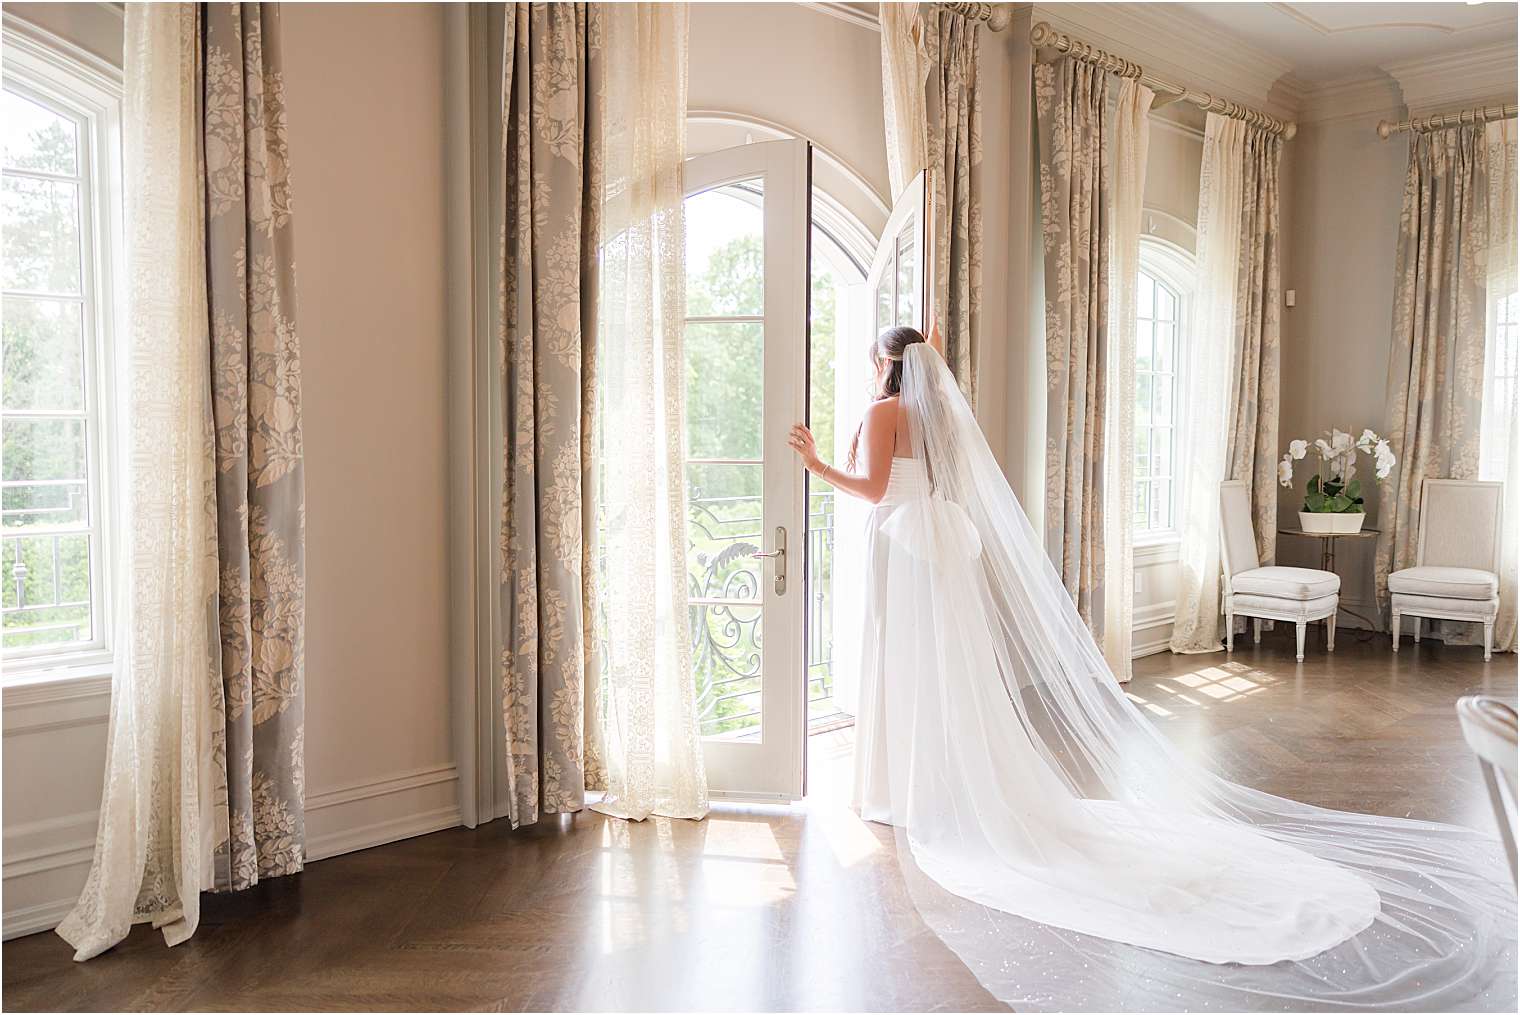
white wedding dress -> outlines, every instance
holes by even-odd
[[[939,355],[920,343],[905,355],[903,393],[912,447],[897,449],[886,494],[871,514],[867,534],[867,597],[856,749],[856,801],[864,818],[897,825],[901,857],[919,910],[996,996],[1022,1009],[1515,1009],[1515,904],[1497,840],[1457,827],[1319,809],[1232,784],[1183,757],[1127,698],[1114,679],[990,454],[973,417]]]

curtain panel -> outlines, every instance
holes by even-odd
[[[597,646],[602,664],[599,683],[606,793],[596,809],[619,817],[642,819],[652,814],[688,818],[705,816],[708,802],[692,675],[690,620],[686,599],[685,364],[685,227],[683,173],[687,84],[688,9],[684,4],[611,4],[602,15],[607,72],[604,116],[605,192],[598,331],[597,419],[594,433],[598,546]]]
[[[1140,242],[1149,132],[1149,110],[1155,93],[1132,78],[1122,78],[1116,104],[1114,132],[1114,210],[1109,292],[1113,305],[1109,319],[1111,356],[1108,361],[1105,466],[1105,488],[1109,494],[1104,512],[1104,607],[1102,647],[1108,666],[1122,683],[1132,677],[1133,595],[1133,531],[1136,364],[1136,288],[1139,272]]]
[[[1494,321],[1487,328],[1483,440],[1500,446],[1481,448],[1480,479],[1505,482],[1503,533],[1500,570],[1500,610],[1495,622],[1493,648],[1514,653],[1520,645],[1517,629],[1517,601],[1520,597],[1520,383],[1497,384],[1498,376],[1520,377],[1520,342],[1502,343]],[[1488,215],[1489,227],[1487,267],[1488,305],[1520,290],[1520,239],[1517,235],[1517,121],[1512,119],[1488,123],[1485,130],[1489,185]]]
[[[1468,124],[1443,130],[1411,133],[1396,258],[1392,337],[1387,380],[1388,437],[1399,464],[1381,483],[1380,529],[1374,561],[1378,602],[1386,604],[1388,573],[1415,565],[1421,492],[1425,478],[1478,479],[1485,347],[1488,175],[1484,125]]]
[[[931,308],[945,340],[946,360],[973,409],[976,404],[977,343],[981,327],[982,281],[982,100],[978,81],[979,23],[936,6],[924,35],[929,69],[925,104],[927,120],[926,164],[931,170],[928,181],[933,256]]]
[[[536,822],[541,814],[581,810],[587,787],[600,787],[602,779],[594,710],[586,707],[595,593],[593,512],[588,509],[595,402],[597,259],[603,167],[599,127],[603,96],[600,5],[590,4],[505,4],[501,73],[501,164],[497,196],[504,214],[497,267],[503,434],[500,533],[500,690],[505,800],[498,799],[513,827]]]
[[[934,5],[884,3],[880,5],[883,100],[890,184],[894,201],[920,170],[927,170],[928,208],[926,231],[930,258],[930,310],[944,337],[946,360],[967,398],[975,405],[977,340],[981,325],[982,168],[982,101],[978,83],[979,23]]]
[[[221,668],[226,724],[225,760],[229,837],[217,850],[216,887],[237,891],[264,878],[295,873],[304,865],[304,501],[300,355],[297,328],[289,158],[277,4],[205,4],[202,25],[204,64],[202,89],[206,240],[212,403],[215,431]]]
[[[1102,640],[1104,620],[1104,538],[1105,428],[1110,366],[1109,331],[1109,260],[1112,239],[1111,150],[1107,121],[1107,73],[1089,63],[1067,57],[1034,65],[1045,286],[1045,328],[1047,388],[1047,432],[1045,462],[1045,546],[1084,622]]]
[[[123,141],[128,314],[123,341],[123,403],[133,424],[121,438],[124,562],[114,577],[116,649],[102,801],[92,865],[79,900],[57,929],[82,962],[114,946],[138,922],[153,922],[170,946],[188,940],[199,924],[199,893],[214,886],[213,853],[227,838],[226,727],[216,644],[217,585],[216,460],[212,433],[200,109],[202,71],[201,10],[194,4],[129,4],[125,15]]]
[[[893,203],[921,169],[929,165],[927,96],[926,86],[931,70],[925,36],[925,27],[918,3],[880,3],[879,8],[883,86],[883,105],[891,198]]]
[[[1280,407],[1280,284],[1279,167],[1282,143],[1280,136],[1258,128],[1246,128],[1243,139],[1240,224],[1234,298],[1226,447],[1227,479],[1247,482],[1258,560],[1264,566],[1274,563],[1277,532],[1277,466]]]
[[[1248,482],[1257,552],[1264,564],[1275,557],[1276,515],[1275,465],[1280,387],[1279,262],[1279,136],[1212,112],[1207,117],[1201,172],[1197,250],[1198,284],[1192,317],[1193,346],[1187,423],[1191,442],[1180,518],[1179,589],[1170,649],[1177,653],[1220,651],[1219,483],[1229,478]]]

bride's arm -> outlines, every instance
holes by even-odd
[[[799,424],[793,427],[789,442],[802,458],[806,468],[841,491],[875,504],[884,496],[890,474],[897,422],[897,406],[894,399],[874,402],[866,411],[862,425],[861,444],[857,458],[857,467],[864,467],[862,472],[846,471],[826,464],[819,458],[811,431]]]

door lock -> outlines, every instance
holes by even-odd
[[[776,595],[783,595],[786,590],[786,559],[787,533],[785,527],[777,526],[775,530],[774,544],[775,549],[768,552],[756,552],[752,554],[752,558],[774,558],[774,587]]]

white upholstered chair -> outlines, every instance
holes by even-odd
[[[1477,757],[1498,823],[1501,838],[1513,876],[1517,873],[1516,833],[1517,815],[1517,739],[1517,714],[1513,708],[1495,699],[1479,696],[1467,696],[1458,700],[1456,707],[1465,739]]]
[[[1284,566],[1259,566],[1246,483],[1239,481],[1221,483],[1220,496],[1222,579],[1222,609],[1226,617],[1227,649],[1233,652],[1234,620],[1236,615],[1253,617],[1253,640],[1259,643],[1262,619],[1289,621],[1296,625],[1297,660],[1303,662],[1307,622],[1326,620],[1327,650],[1333,652],[1340,580],[1332,571]]]
[[[1393,651],[1398,652],[1402,616],[1414,617],[1414,641],[1421,638],[1421,617],[1483,624],[1484,633],[1484,660],[1491,660],[1492,633],[1499,606],[1498,575],[1501,540],[1503,485],[1498,482],[1428,479],[1423,482],[1415,566],[1391,573],[1387,581],[1391,602]]]

